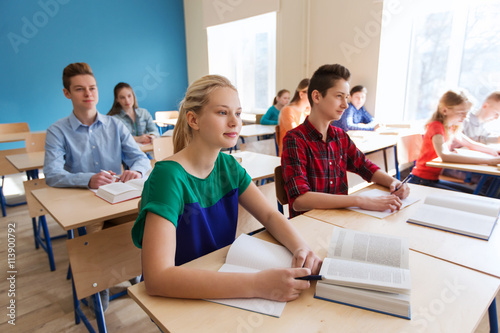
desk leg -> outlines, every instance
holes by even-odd
[[[490,329],[490,333],[498,333],[498,323],[497,316],[496,301],[494,298],[488,310],[489,318]]]
[[[397,145],[394,145],[394,154],[395,160],[396,178],[399,180],[401,180],[400,172],[399,167],[398,156],[397,149]]]

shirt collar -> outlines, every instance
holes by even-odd
[[[304,121],[303,125],[305,130],[305,135],[312,141],[322,141],[323,138],[321,133],[309,122],[308,117]],[[327,133],[327,141],[332,139],[334,136],[334,130],[332,125],[331,124],[328,128]]]
[[[69,120],[71,128],[75,131],[81,126],[86,126],[81,123],[81,122],[75,115],[73,111],[69,116]],[[98,112],[97,111],[97,116],[95,121],[94,122],[91,126],[99,124],[103,124],[104,125],[107,123],[108,119],[103,115]]]

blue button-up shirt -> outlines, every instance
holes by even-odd
[[[341,118],[337,120],[332,123],[333,126],[341,128],[345,131],[352,130],[362,130],[373,131],[377,124],[374,119],[366,110],[363,105],[359,110],[350,102],[348,108],[344,112]]]
[[[122,109],[119,114],[113,115],[114,118],[120,119],[129,130],[133,136],[140,136],[144,134],[151,134],[159,137],[159,132],[157,127],[152,118],[151,114],[145,109],[139,108],[135,108],[135,122],[128,116],[126,112]]]
[[[138,171],[145,175],[151,168],[150,162],[146,155],[142,152],[128,130],[121,121],[98,113],[95,122],[89,126],[82,124],[72,112],[71,115],[58,121],[49,127],[46,134],[44,172],[47,184],[56,187],[87,187],[91,177],[102,169],[111,170],[118,174],[122,174],[122,160],[131,170]]]

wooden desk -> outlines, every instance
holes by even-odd
[[[275,131],[275,126],[273,125],[266,125],[254,124],[252,125],[246,125],[242,126],[240,133],[240,137],[242,138],[242,141],[244,141],[243,138],[255,136],[274,135]]]
[[[28,171],[43,168],[44,162],[44,158],[45,152],[40,152],[27,153],[11,155],[6,156],[6,159],[20,172]]]
[[[246,151],[231,154],[232,156],[237,157],[241,157],[242,159],[241,165],[245,168],[248,174],[249,174],[253,181],[274,177],[274,170],[277,166],[281,165],[281,158],[276,156],[269,155]]]
[[[496,177],[490,185],[489,189],[486,191],[486,195],[492,197],[496,196],[497,190],[499,185],[498,182],[500,175],[500,170],[496,166],[475,164],[456,163],[444,162],[439,157],[425,164],[432,167],[451,169],[481,174],[481,177],[474,191],[474,195],[480,193],[487,179],[492,176]]]
[[[153,144],[151,143],[149,144],[138,144],[138,145],[141,150],[142,151],[146,153],[148,152],[152,152],[154,150],[153,148]]]
[[[412,283],[411,308],[412,321],[313,298],[315,282],[298,299],[287,304],[281,317],[276,318],[201,300],[178,299],[148,296],[145,290],[144,282],[128,288],[129,294],[157,324],[165,332],[304,332],[470,332],[474,330],[500,286],[500,280],[496,278],[411,251],[410,256],[410,264]],[[290,220],[320,257],[325,257],[334,226],[303,216]],[[229,247],[227,247],[188,263],[184,266],[217,271],[224,262]],[[264,231],[258,237],[271,241],[271,237]]]
[[[138,203],[140,198],[130,200],[114,204],[111,204],[96,196],[94,192],[83,188],[60,188],[49,187],[32,191],[33,195],[53,218],[57,221],[64,230],[67,231],[86,226],[94,223],[108,220],[133,214],[138,212]]]
[[[430,187],[409,184],[412,194],[419,196],[421,200],[388,217],[381,219],[345,209],[320,210],[316,209],[305,213],[305,215],[335,225],[351,229],[405,237],[409,239],[410,249],[444,260],[489,274],[500,278],[500,228],[496,225],[488,242],[482,240],[413,224],[405,222],[411,215],[421,207],[426,196],[430,194],[436,194],[451,197],[465,196],[465,193],[449,191]],[[373,184],[369,188],[383,188]]]
[[[164,126],[170,125],[175,126],[177,122],[178,118],[168,118],[170,119],[153,120],[157,125],[161,127],[166,127]]]

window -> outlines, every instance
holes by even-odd
[[[225,76],[235,85],[238,90],[243,111],[267,110],[275,94],[276,50],[276,11],[265,14],[207,28],[209,63],[209,74],[217,74]]]
[[[404,118],[408,121],[428,119],[437,107],[437,103],[442,94],[448,89],[457,87],[466,89],[475,99],[476,103],[475,107],[479,107],[487,95],[494,91],[500,89],[500,64],[498,60],[500,55],[500,26],[497,21],[500,14],[500,5],[499,1],[480,0],[475,2],[461,1],[449,1],[419,6],[424,9],[420,14],[414,16],[406,89],[405,113]]]

